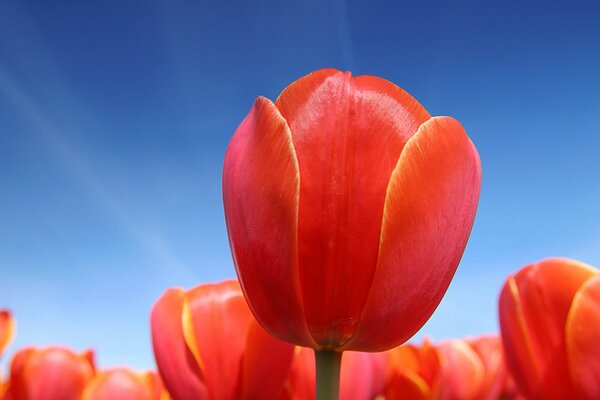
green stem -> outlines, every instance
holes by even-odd
[[[316,400],[339,400],[340,369],[341,367],[342,352],[339,352],[331,350],[315,350],[316,374]]]

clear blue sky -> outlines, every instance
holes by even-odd
[[[138,368],[153,367],[148,325],[149,308],[167,286],[187,286],[234,276],[223,217],[220,182],[223,155],[232,133],[259,94],[273,99],[288,83],[317,68],[332,67],[385,77],[406,89],[434,115],[450,115],[461,121],[479,150],[483,167],[483,186],[477,219],[463,261],[442,305],[418,337],[426,333],[437,339],[496,331],[496,297],[506,275],[525,264],[549,256],[569,256],[600,267],[600,9],[592,2],[450,2],[351,2],[310,0],[306,1],[173,2],[167,1],[96,2],[0,1],[0,307],[12,308],[18,320],[18,334],[9,354],[23,345],[62,343],[80,349],[95,347],[101,366],[127,364]]]

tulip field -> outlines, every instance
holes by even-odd
[[[600,280],[594,267],[565,257],[537,260],[508,276],[498,298],[499,334],[405,343],[419,331],[440,303],[457,269],[474,222],[481,185],[480,155],[459,122],[451,117],[433,117],[411,95],[389,81],[373,76],[356,76],[333,69],[321,69],[292,82],[274,102],[259,96],[233,135],[226,153],[223,170],[223,199],[228,237],[238,278],[187,288],[167,288],[148,313],[156,371],[139,371],[126,367],[102,369],[96,365],[94,350],[78,352],[64,346],[18,348],[0,379],[0,400],[232,400],[236,399],[293,400],[366,400],[427,399],[485,400],[508,399],[600,399]],[[7,309],[0,311],[0,357],[15,335],[18,318]]]

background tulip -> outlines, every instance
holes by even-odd
[[[600,350],[596,340],[600,335],[600,301],[598,293],[597,270],[586,264],[573,260],[556,258],[543,260],[525,267],[507,280],[500,295],[499,304],[500,325],[506,353],[507,364],[520,393],[528,399],[595,399],[600,391],[598,381]]]
[[[3,352],[13,339],[15,332],[15,322],[13,317],[10,311],[5,309],[0,311],[0,357],[2,357]]]
[[[291,365],[294,347],[268,335],[254,319],[245,301],[237,281],[226,281],[221,283],[201,285],[186,292],[181,289],[168,289],[152,308],[151,323],[153,347],[159,371],[166,388],[174,400],[202,400],[277,399],[283,391],[283,385]]]
[[[230,242],[239,278],[251,308],[262,325],[275,336],[295,344],[321,349],[379,351],[398,345],[413,335],[431,315],[448,287],[462,254],[473,223],[480,187],[480,165],[476,150],[459,123],[450,117],[431,117],[419,103],[400,88],[383,79],[371,76],[355,76],[332,69],[324,69],[310,74],[289,85],[274,102],[260,96],[233,136],[225,157],[223,176],[224,205]]]
[[[49,347],[47,348],[28,348],[20,351],[12,358],[9,386],[5,396],[5,400],[79,400],[86,385],[93,376],[95,368],[92,351],[88,351],[78,355],[70,349],[59,347]]]
[[[138,373],[125,368],[115,368],[97,373],[94,377],[87,385],[82,396],[82,400],[116,400],[120,399],[135,400],[168,400],[168,395],[163,387],[159,377],[154,372]]]
[[[495,400],[501,398],[509,398],[512,394],[507,390],[508,378],[504,362],[501,342],[497,336],[489,335],[466,339],[445,340],[435,345],[426,340],[419,346],[408,344],[388,351],[389,365],[384,394],[384,399],[463,400]]]

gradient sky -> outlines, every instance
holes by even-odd
[[[95,347],[101,366],[126,365],[144,369],[154,366],[147,318],[152,304],[168,286],[187,287],[235,276],[225,230],[220,186],[223,155],[232,134],[259,94],[274,99],[287,84],[314,69],[329,67],[385,77],[414,95],[433,115],[450,115],[461,121],[481,154],[484,181],[477,218],[463,260],[442,305],[415,339],[426,334],[438,339],[497,331],[496,300],[505,277],[523,265],[550,256],[567,256],[600,266],[600,10],[595,2],[457,2],[346,2],[342,0],[290,2],[220,2],[204,1],[62,2],[0,1],[0,307],[10,307],[18,320],[18,334],[2,365],[18,347],[61,343],[79,350]]]

